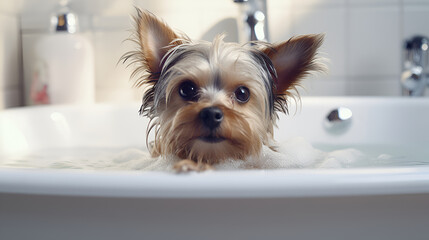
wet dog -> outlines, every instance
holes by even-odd
[[[124,55],[123,60],[136,68],[132,76],[137,77],[136,86],[146,88],[140,113],[150,118],[152,123],[148,126],[148,133],[154,131],[155,140],[149,146],[152,157],[173,155],[179,159],[175,167],[179,171],[202,170],[227,159],[245,160],[248,156],[259,156],[263,145],[274,148],[273,131],[278,113],[288,113],[288,101],[301,79],[312,72],[326,70],[318,59],[317,52],[323,41],[323,34],[297,36],[283,42],[272,44],[261,42],[253,42],[243,45],[225,42],[222,35],[215,38],[212,42],[194,41],[185,35],[174,31],[164,22],[151,13],[138,9],[135,18],[135,31],[131,39],[137,44],[137,50]]]

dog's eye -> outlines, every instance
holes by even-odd
[[[249,100],[250,96],[250,92],[248,88],[244,86],[241,86],[237,88],[234,93],[236,98],[238,102],[242,103],[246,103]]]
[[[198,99],[198,87],[191,81],[186,81],[182,83],[181,83],[179,87],[179,93],[182,98],[187,101],[197,101]]]

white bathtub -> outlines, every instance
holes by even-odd
[[[163,172],[121,171],[96,171],[23,168],[0,168],[0,239],[331,239],[429,239],[429,99],[381,98],[308,98],[302,98],[302,107],[296,113],[292,108],[290,116],[280,118],[276,139],[283,141],[300,135],[316,146],[329,149],[352,147],[392,152],[403,158],[399,165],[397,161],[390,164],[348,168],[220,171],[179,175]],[[63,106],[36,107],[7,110],[0,113],[0,161],[4,161],[11,153],[29,155],[42,149],[63,150],[86,148],[120,148],[129,146],[145,148],[145,132],[147,120],[137,115],[139,103],[120,105],[99,105],[83,107]],[[341,131],[331,132],[324,127],[324,119],[329,112],[338,107],[347,107],[353,111],[353,117],[349,126]]]

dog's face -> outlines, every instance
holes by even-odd
[[[225,43],[220,36],[211,43],[205,42],[194,42],[176,33],[152,14],[138,10],[138,14],[135,18],[136,26],[135,39],[140,49],[124,56],[125,61],[132,57],[139,66],[133,74],[140,77],[135,85],[147,87],[140,112],[153,120],[147,131],[155,131],[155,140],[151,150],[153,155],[174,155],[182,159],[190,159],[196,162],[215,163],[229,158],[244,159],[248,156],[259,154],[263,144],[269,145],[272,140],[273,130],[278,111],[287,112],[287,104],[288,90],[293,89],[299,79],[310,71],[321,70],[315,59],[317,49],[321,44],[323,35],[306,35],[275,45],[256,43],[243,46],[233,43]]]
[[[235,44],[228,44],[218,39],[213,43],[182,44],[173,48],[171,53],[166,56],[161,73],[154,91],[154,105],[159,126],[156,139],[161,144],[157,145],[159,153],[171,153],[185,159],[214,162],[227,158],[242,159],[249,155],[256,155],[263,144],[267,139],[272,130],[273,95],[272,74],[271,67],[261,53],[240,47]]]

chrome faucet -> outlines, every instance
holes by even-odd
[[[429,84],[429,38],[422,36],[414,36],[409,40],[405,41],[404,49],[403,64],[403,69],[401,77],[402,94],[405,96],[420,96],[424,95],[425,89]]]
[[[234,0],[234,2],[239,4],[240,8],[240,18],[242,18],[238,21],[239,33],[239,41],[243,43],[250,41],[269,41],[268,31],[267,16],[267,7],[266,0]]]

